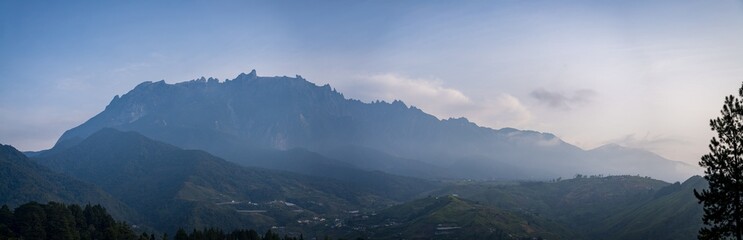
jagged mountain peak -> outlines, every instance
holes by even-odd
[[[249,80],[257,78],[257,73],[255,69],[252,69],[248,74],[244,73],[245,72],[239,74],[235,79],[233,79],[234,81],[245,80]]]
[[[167,83],[166,84],[165,80],[160,80],[158,81],[146,81],[141,83],[136,86],[135,86],[134,90],[143,89],[149,89],[154,87],[166,85]]]

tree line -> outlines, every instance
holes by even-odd
[[[235,230],[230,233],[226,233],[217,228],[210,228],[199,230],[194,229],[190,234],[181,228],[176,233],[173,240],[304,240],[303,236],[295,237],[286,236],[282,237],[277,233],[274,232],[269,229],[265,234],[261,235],[254,230]]]
[[[0,239],[13,239],[36,240],[46,239],[61,240],[83,240],[92,239],[135,240],[139,238],[130,226],[124,222],[120,222],[113,219],[102,206],[89,204],[82,207],[75,204],[67,205],[62,203],[52,202],[45,204],[30,202],[17,207],[13,211],[6,205],[0,206]]]
[[[83,207],[79,205],[53,202],[42,204],[35,202],[29,202],[12,210],[6,205],[0,206],[0,239],[15,240],[43,240],[47,239],[54,240],[304,240],[303,236],[295,237],[285,236],[281,237],[278,233],[269,230],[264,234],[260,234],[254,230],[235,230],[229,233],[217,228],[206,228],[202,230],[194,230],[188,233],[183,229],[179,229],[171,238],[167,233],[158,234],[143,232],[139,233],[124,221],[116,221],[102,206],[88,204]]]

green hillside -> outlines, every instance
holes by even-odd
[[[476,202],[450,195],[437,197],[428,197],[386,209],[368,218],[350,222],[350,225],[364,226],[363,230],[353,233],[371,239],[395,239],[401,237],[411,239],[520,239],[533,238],[556,239],[567,239],[574,238],[573,234],[568,230],[553,221],[547,220],[534,216],[516,213],[483,205]]]
[[[566,220],[569,224],[577,226],[601,220],[611,216],[625,207],[640,203],[653,197],[653,192],[669,184],[664,182],[648,178],[631,176],[609,176],[607,177],[585,177],[549,182],[528,182],[512,183],[490,182],[470,182],[454,183],[450,186],[442,189],[438,194],[457,194],[463,197],[503,209],[516,209],[534,215],[544,215],[559,220]]]
[[[430,192],[436,184],[412,178],[392,177],[378,183],[390,186],[369,187],[375,178],[386,178],[387,174],[357,170],[332,174],[328,178],[239,166],[198,150],[185,150],[146,138],[138,133],[104,129],[76,145],[56,151],[50,151],[37,158],[38,162],[62,173],[55,173],[25,158],[20,152],[6,151],[3,169],[5,201],[11,203],[32,199],[78,202],[98,197],[121,209],[133,209],[141,218],[133,223],[171,233],[179,228],[219,227],[225,229],[256,228],[260,231],[276,226],[282,233],[323,235],[377,239],[511,239],[534,238],[557,239],[693,239],[701,224],[701,209],[691,193],[693,189],[705,188],[706,182],[700,177],[694,177],[681,184],[672,184],[640,176],[595,176],[545,182],[505,182],[453,181],[441,184],[437,191]],[[294,150],[295,158],[282,165],[308,155],[318,161],[328,161],[315,153]],[[427,193],[436,196],[405,202],[400,200]],[[345,182],[338,178],[351,178],[357,173],[360,180]],[[87,184],[63,175],[65,174],[96,185]],[[319,176],[321,168],[308,170]],[[9,190],[21,186],[20,191]],[[384,189],[398,189],[386,193]],[[328,168],[339,171],[345,168]]]
[[[165,231],[171,231],[181,227],[189,228],[216,227],[234,229],[247,225],[259,228],[268,228],[274,226],[284,226],[293,231],[299,231],[320,223],[299,225],[298,220],[341,217],[349,211],[360,209],[376,209],[397,203],[387,197],[374,194],[374,191],[328,178],[319,178],[269,170],[243,167],[223,160],[202,151],[181,149],[171,145],[151,140],[133,132],[121,132],[111,129],[103,129],[75,146],[40,157],[38,161],[54,169],[71,175],[82,180],[96,184],[145,216],[147,220],[146,224]]]
[[[692,189],[706,187],[706,182],[700,177],[693,177],[682,184],[670,184],[645,177],[629,176],[617,176],[599,177],[595,176],[548,182],[524,182],[520,183],[486,182],[469,182],[455,183],[442,189],[438,194],[457,194],[463,197],[477,201],[485,205],[547,219],[554,220],[574,232],[579,238],[588,239],[691,239],[696,237],[696,232],[700,228],[702,211],[692,193]]]
[[[701,176],[695,176],[681,184],[677,183],[659,190],[653,199],[646,202],[636,208],[627,208],[602,222],[598,228],[594,229],[593,236],[605,239],[696,239],[696,234],[702,226],[702,207],[692,193],[694,189],[702,189],[707,187],[707,182]]]
[[[59,202],[83,204],[89,203],[100,204],[110,209],[115,216],[125,219],[132,220],[137,218],[134,213],[118,200],[94,185],[80,181],[66,175],[54,172],[45,167],[40,165],[29,159],[25,155],[9,145],[0,145],[0,204],[6,204],[12,208],[31,201],[44,202],[54,201]]]

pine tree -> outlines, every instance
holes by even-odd
[[[46,227],[47,239],[52,240],[80,239],[80,233],[77,231],[75,219],[68,207],[64,204],[54,202],[50,202],[44,206],[47,218]]]
[[[174,237],[174,240],[187,240],[189,239],[188,235],[184,229],[180,228],[179,228],[176,233]],[[195,233],[195,230],[194,231]]]
[[[47,234],[45,229],[46,221],[46,214],[42,205],[35,202],[30,202],[16,208],[14,214],[14,228],[17,229],[17,233],[22,239],[33,240],[40,240],[47,239]]]
[[[0,239],[9,239],[15,235],[11,229],[12,225],[13,225],[14,219],[13,213],[7,205],[2,205],[2,207],[0,207]]]
[[[705,225],[699,232],[699,239],[717,239],[734,238],[739,240],[743,239],[743,99],[743,87],[740,88],[738,97],[731,95],[726,97],[720,116],[710,121],[711,129],[717,132],[717,137],[712,138],[709,146],[710,152],[702,157],[699,165],[706,168],[704,178],[709,182],[709,188],[698,192],[694,190],[695,195],[704,208],[703,221]]]

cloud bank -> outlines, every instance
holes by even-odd
[[[369,102],[376,100],[392,101],[397,100],[403,100],[406,104],[417,107],[440,118],[459,117],[466,117],[474,122],[495,128],[506,127],[521,127],[530,121],[532,115],[519,99],[510,94],[502,93],[496,93],[486,99],[473,99],[457,89],[444,86],[440,80],[407,77],[389,73],[376,75],[357,77],[355,81],[342,83],[340,87],[347,96]]]

